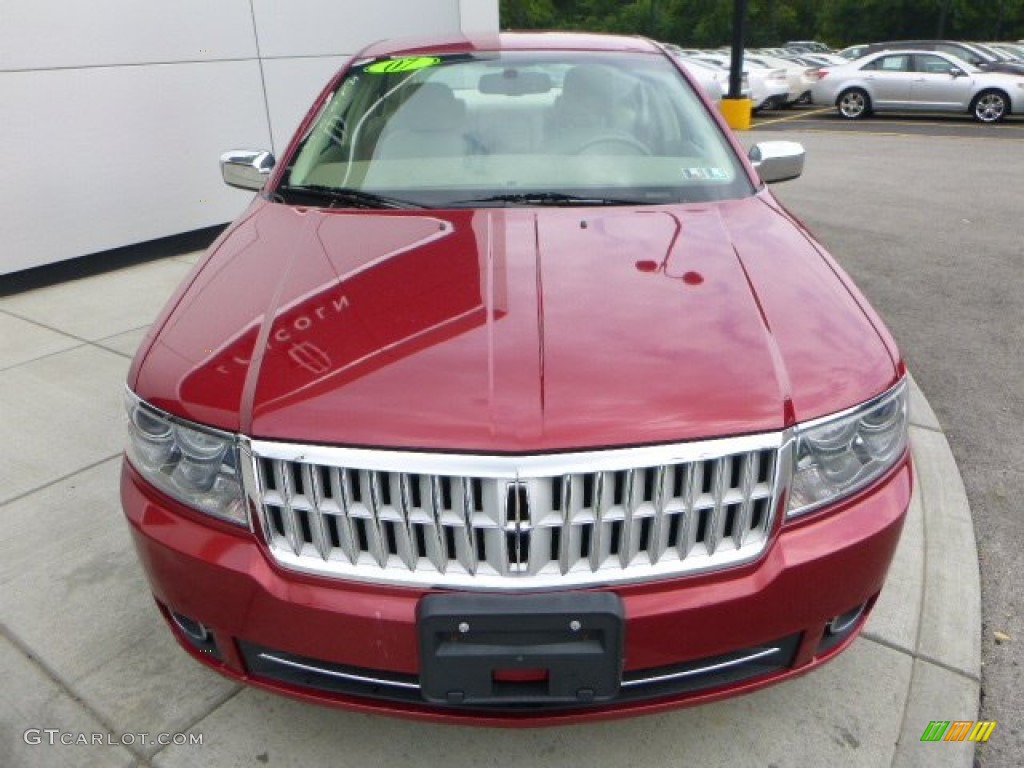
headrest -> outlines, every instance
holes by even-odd
[[[450,87],[444,84],[427,82],[421,85],[416,90],[399,109],[392,119],[391,123],[392,127],[418,131],[435,131],[456,130],[461,124],[464,117],[464,105],[456,99]]]
[[[576,65],[566,73],[563,80],[561,98],[565,106],[572,108],[587,108],[598,112],[609,103],[612,95],[610,85],[610,73],[606,68],[596,65]]]

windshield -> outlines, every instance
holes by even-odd
[[[350,70],[292,156],[275,195],[289,203],[288,194],[314,190],[320,198],[334,190],[358,191],[387,198],[388,202],[437,207],[475,204],[593,204],[699,202],[751,195],[753,188],[732,148],[693,89],[664,55],[514,51],[495,53],[421,55],[359,62]]]

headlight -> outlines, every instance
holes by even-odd
[[[239,453],[236,436],[175,419],[143,402],[131,392],[127,392],[125,398],[129,432],[127,455],[132,464],[144,478],[165,493],[195,509],[230,522],[248,526],[248,520],[241,487]]]
[[[888,392],[864,405],[836,416],[818,420],[797,428],[796,433],[794,478],[787,517],[799,516],[856,491],[871,483],[895,464],[903,454],[907,446],[908,410],[906,381],[902,381]]]

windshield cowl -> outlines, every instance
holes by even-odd
[[[333,208],[338,207],[381,209],[419,209],[427,207],[413,202],[389,197],[358,189],[320,185],[298,185],[282,184],[275,190],[274,201],[289,204],[301,204],[311,202],[319,207]]]

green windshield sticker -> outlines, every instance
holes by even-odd
[[[386,74],[412,71],[438,65],[441,61],[440,57],[426,56],[405,57],[376,62],[367,66],[364,71],[375,74]]]

